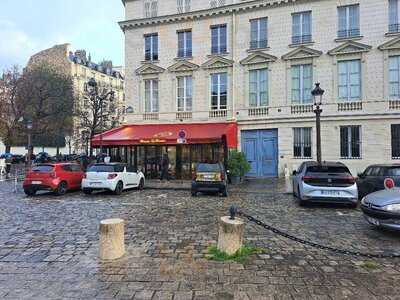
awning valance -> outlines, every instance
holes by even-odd
[[[138,124],[126,125],[104,132],[93,137],[91,142],[93,147],[97,147],[101,145],[106,146],[110,146],[149,145],[158,145],[193,144],[216,143],[226,141],[229,148],[237,148],[237,123],[229,122],[231,123],[202,123],[180,124]]]

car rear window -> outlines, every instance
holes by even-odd
[[[347,167],[343,166],[310,166],[308,167],[307,168],[307,173],[350,173],[349,169]]]
[[[392,176],[400,176],[400,167],[390,167],[392,168],[388,168],[387,171],[387,175]]]
[[[219,164],[198,164],[197,167],[197,172],[221,172]]]
[[[43,173],[52,172],[54,168],[54,166],[50,165],[40,165],[36,166],[32,168],[32,172],[39,172]]]
[[[101,165],[94,165],[90,167],[89,168],[87,172],[95,172],[99,173],[106,172],[106,173],[113,172],[123,172],[124,168],[124,166],[122,165],[109,165],[103,164]]]

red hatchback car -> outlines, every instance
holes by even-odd
[[[52,164],[40,164],[33,167],[28,173],[23,183],[24,192],[29,196],[34,196],[38,190],[46,190],[55,192],[58,195],[64,195],[68,190],[81,189],[81,183],[85,173],[82,170],[79,164],[69,163],[56,163]]]

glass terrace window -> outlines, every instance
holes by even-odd
[[[300,12],[302,13],[298,13],[292,14],[292,43],[294,44],[309,43],[312,41],[311,24],[311,12]]]
[[[342,61],[338,62],[338,94],[340,100],[349,101],[356,101],[361,99],[361,60],[350,60],[348,61]]]
[[[395,159],[400,159],[400,124],[392,124],[391,127],[391,140],[392,154],[392,158]]]
[[[191,0],[177,0],[177,9],[178,13],[182,13],[189,12],[191,8]]]
[[[177,110],[180,112],[187,111],[191,111],[192,109],[192,76],[184,76],[182,77],[178,77],[177,80]]]
[[[268,105],[268,69],[259,69],[257,70],[251,70],[249,73],[249,103],[250,107],[260,107]]]
[[[152,34],[149,34],[144,36],[145,40],[145,60],[148,61],[158,60],[158,34],[156,33]]]
[[[294,65],[291,67],[292,79],[292,104],[308,104],[312,102],[312,97],[311,93],[312,87],[312,64],[307,64],[305,65]]]
[[[267,18],[262,18],[258,19],[250,20],[251,34],[250,49],[265,48],[266,48],[268,43],[267,40]]]
[[[220,25],[212,26],[211,29],[211,53],[214,54],[219,54],[226,53],[227,51],[227,27],[225,23],[224,25]]]
[[[217,73],[211,75],[211,109],[214,110],[223,110],[227,109],[227,73]]]
[[[191,30],[186,30],[188,31],[180,31],[176,34],[178,34],[178,57],[180,58],[191,57],[192,55],[192,34]]]
[[[389,95],[390,93],[390,98],[394,100],[399,100],[400,98],[400,56],[391,56],[389,59],[389,86],[390,90]]]
[[[400,26],[399,22],[400,16],[400,5],[399,0],[389,0],[389,33],[395,33],[400,32]]]
[[[359,5],[353,5],[338,7],[338,18],[339,18],[338,22],[339,26],[338,34],[338,38],[344,38],[355,37],[360,36],[360,32],[359,9]]]
[[[149,79],[151,80],[146,80],[144,81],[145,85],[145,112],[158,112],[159,108],[159,101],[158,84],[158,80],[156,79]]]
[[[347,159],[356,158],[361,158],[361,126],[340,126],[340,154],[341,158],[349,158]]]
[[[297,158],[311,158],[312,156],[312,148],[311,135],[312,129],[310,128],[295,128],[293,129],[294,139],[293,144],[294,148],[293,149],[294,157]]]

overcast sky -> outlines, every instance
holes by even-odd
[[[14,64],[24,67],[31,55],[41,50],[51,47],[56,44],[70,43],[73,50],[84,49],[91,54],[93,61],[97,62],[103,59],[112,59],[115,65],[123,65],[123,34],[116,22],[123,20],[124,11],[121,0],[0,0],[0,72]]]

